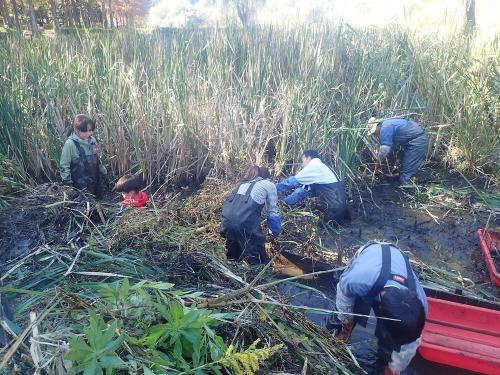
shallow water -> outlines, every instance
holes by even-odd
[[[281,284],[278,288],[280,292],[290,298],[290,304],[297,306],[305,306],[329,310],[335,310],[335,299],[333,283],[326,284],[324,278],[322,281],[312,280],[300,284],[291,282]],[[366,328],[357,326],[352,333],[350,346],[357,358],[364,368],[369,369],[374,363],[377,357],[377,339],[374,334],[374,319],[370,319]],[[474,372],[442,365],[427,361],[417,354],[411,363],[408,369],[404,371],[401,375],[474,375]],[[332,319],[332,315],[328,314],[310,311],[306,311],[306,316],[317,324],[323,327]],[[316,288],[316,291],[311,288]]]

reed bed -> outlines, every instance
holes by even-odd
[[[161,30],[148,33],[128,30],[102,34],[83,33],[54,38],[5,36],[0,39],[0,154],[17,162],[27,174],[39,180],[56,178],[58,161],[67,126],[76,113],[88,113],[98,121],[97,136],[102,147],[105,162],[114,175],[140,171],[148,182],[161,184],[172,180],[182,185],[199,182],[206,176],[234,176],[243,164],[265,163],[279,173],[307,147],[319,148],[346,177],[355,178],[360,161],[359,153],[366,145],[365,121],[372,116],[383,117],[416,111],[432,137],[431,156],[462,169],[484,172],[497,172],[498,128],[498,41],[474,41],[458,35],[441,39],[420,37],[395,28],[359,30],[346,25],[318,25],[293,28],[265,27]]]

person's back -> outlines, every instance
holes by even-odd
[[[355,330],[352,339],[353,347],[359,347],[361,351],[371,350],[362,343],[367,340],[366,334],[376,335],[378,348],[371,348],[377,351],[375,363],[373,356],[362,355],[359,360],[378,375],[385,370],[385,374],[397,374],[406,368],[414,356],[421,341],[421,335],[427,313],[427,299],[423,289],[411,267],[408,257],[396,245],[372,241],[368,243],[359,249],[351,263],[341,276],[337,287],[336,306],[339,313],[338,318],[342,323],[342,331],[341,336],[348,337],[356,324],[366,328]],[[375,324],[369,316],[376,317]],[[359,331],[366,333],[358,335]]]
[[[393,118],[385,120],[378,120],[371,118],[368,122],[370,129],[370,133],[379,141],[380,145],[377,157],[378,163],[382,163],[387,157],[390,152],[394,151],[396,147],[400,146],[403,152],[401,159],[401,163],[399,177],[399,183],[403,185],[408,184],[424,161],[428,146],[428,140],[427,135],[421,125],[414,121],[403,118]]]
[[[359,249],[347,271],[342,274],[338,286],[344,294],[349,295],[362,296],[366,296],[377,280],[382,270],[382,247],[383,243],[372,242]],[[392,244],[388,244],[390,248],[391,263],[390,272],[391,275],[399,275],[403,279],[407,280],[409,276],[405,259],[402,251]],[[413,271],[411,270],[415,283],[416,291],[427,311],[427,299],[424,290]],[[391,286],[399,288],[408,288],[396,280],[389,279],[383,286]]]
[[[349,219],[349,213],[347,207],[347,196],[345,186],[336,172],[321,161],[318,152],[314,150],[305,150],[302,155],[302,159],[303,169],[296,174],[276,184],[277,191],[281,193],[287,193],[293,189],[293,193],[286,196],[283,200],[287,205],[294,205],[308,197],[310,195],[318,197],[324,206],[320,209],[324,214],[324,218],[328,221],[339,223],[345,219]]]
[[[265,237],[261,229],[260,219],[263,207],[267,206],[267,225],[273,236],[277,236],[281,229],[281,217],[277,209],[277,193],[274,184],[268,180],[269,172],[264,168],[254,166],[248,171],[246,176],[231,195],[225,201],[222,210],[220,234],[226,238],[227,258],[237,260],[245,258],[250,262],[256,263],[268,261],[264,245]]]
[[[267,196],[267,191],[262,188],[264,181],[259,176],[256,180],[241,184],[238,188],[224,205],[222,215],[222,220],[224,227],[228,230],[234,229],[238,230],[242,227],[252,226],[255,222],[259,218]],[[256,201],[255,189],[257,189],[262,193],[264,193],[264,201]]]
[[[380,144],[390,146],[403,145],[418,137],[424,135],[424,131],[420,125],[415,121],[402,118],[395,118],[386,120],[381,123],[380,136]]]

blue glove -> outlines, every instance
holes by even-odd
[[[280,234],[281,230],[281,215],[276,213],[270,213],[268,216],[267,221],[267,225],[269,229],[272,234],[273,238],[277,237]]]

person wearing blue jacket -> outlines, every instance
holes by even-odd
[[[222,212],[220,233],[226,240],[227,258],[231,260],[246,261],[251,264],[267,263],[269,259],[265,250],[265,236],[262,231],[261,224],[261,212],[265,205],[267,210],[267,225],[273,237],[278,236],[281,230],[281,216],[278,211],[277,205],[278,197],[275,185],[269,180],[270,174],[266,167],[252,166],[241,181],[236,189],[224,202]]]
[[[370,133],[379,141],[380,145],[377,157],[380,164],[387,158],[388,154],[398,146],[402,146],[403,152],[401,163],[399,177],[399,181],[401,185],[406,185],[416,173],[424,161],[428,146],[428,138],[421,125],[414,121],[403,118],[392,118],[384,120],[378,120],[371,118],[368,123],[370,128]]]
[[[304,150],[302,157],[302,162],[303,168],[294,176],[289,177],[275,185],[278,193],[288,193],[293,192],[284,198],[283,202],[288,205],[295,205],[310,196],[317,196],[326,207],[324,211],[326,221],[332,221],[339,222],[349,217],[347,205],[347,198],[345,186],[337,173],[322,162],[317,151],[313,150]]]
[[[387,375],[398,374],[406,368],[414,356],[421,342],[421,336],[428,310],[427,298],[423,289],[411,267],[408,257],[396,246],[392,244],[372,241],[367,243],[358,250],[348,268],[343,272],[337,285],[336,306],[339,313],[338,318],[342,323],[341,337],[348,337],[356,324],[366,327],[370,320],[375,327],[375,335],[378,340],[378,351],[376,364],[371,364],[375,375],[383,372]]]

